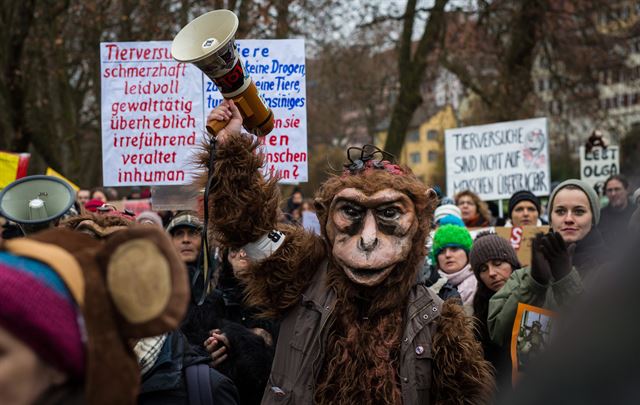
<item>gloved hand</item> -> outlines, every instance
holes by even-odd
[[[551,274],[556,281],[561,279],[568,275],[572,268],[572,257],[576,246],[575,244],[567,245],[560,234],[556,232],[550,232],[542,238],[542,251],[550,265],[551,269]]]
[[[540,284],[547,285],[550,281],[552,276],[551,265],[544,252],[544,248],[543,241],[546,236],[539,232],[532,241],[532,251],[531,274],[534,280]]]

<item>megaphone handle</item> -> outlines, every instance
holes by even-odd
[[[251,107],[244,97],[241,96],[236,98],[235,97],[234,101],[238,106],[238,107],[242,114],[245,119],[253,116],[255,114],[254,113]]]
[[[221,121],[213,119],[207,122],[206,128],[208,132],[212,135],[215,135],[220,131],[226,127],[229,121]]]

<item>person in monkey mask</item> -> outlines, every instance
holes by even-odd
[[[199,181],[208,186],[208,236],[231,248],[243,248],[253,264],[241,277],[248,304],[261,310],[263,315],[282,320],[270,377],[261,403],[370,404],[489,403],[494,386],[492,368],[483,358],[482,350],[460,305],[454,302],[443,302],[423,284],[417,282],[417,275],[427,253],[424,243],[428,234],[437,198],[407,167],[394,163],[392,156],[370,145],[348,149],[348,161],[342,173],[330,177],[316,193],[314,202],[321,227],[321,237],[299,227],[278,223],[279,197],[276,178],[265,179],[260,171],[266,157],[258,150],[259,142],[249,135],[241,134],[242,117],[232,101],[225,101],[209,115],[209,120],[229,121],[200,156],[198,162],[209,170]]]

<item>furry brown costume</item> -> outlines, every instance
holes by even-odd
[[[442,303],[424,288],[416,287],[417,271],[426,253],[424,243],[429,227],[435,199],[408,168],[379,164],[362,171],[330,178],[317,193],[316,204],[322,229],[322,239],[299,228],[275,223],[279,202],[275,179],[266,181],[259,172],[265,157],[256,151],[257,143],[237,134],[230,134],[217,151],[211,173],[214,179],[209,192],[210,237],[232,247],[240,247],[253,242],[275,229],[284,233],[285,241],[276,251],[253,266],[244,279],[249,305],[261,308],[266,316],[284,317],[271,379],[262,402],[337,404],[370,403],[487,403],[492,393],[493,379],[490,365],[483,360],[481,348],[475,340],[462,310],[457,304]],[[417,219],[410,227],[407,235],[411,235],[411,249],[391,270],[367,269],[345,270],[344,257],[338,259],[332,212],[336,194],[346,189],[353,189],[369,197],[382,190],[395,190],[410,198]],[[415,347],[415,359],[408,357],[406,343],[414,344],[407,331],[425,329],[431,340]],[[362,277],[366,280],[379,274],[386,276],[381,282],[369,286],[352,279]],[[207,168],[211,150],[200,156],[200,163]],[[434,311],[426,313],[406,313],[411,308]],[[422,306],[410,301],[417,293]],[[306,386],[301,382],[304,376],[313,381]],[[393,237],[397,230],[383,230]],[[294,363],[302,369],[286,369]],[[302,348],[301,358],[293,348]],[[415,370],[406,368],[407,364],[415,364]],[[319,308],[316,296],[322,297]],[[326,268],[326,278],[320,275]]]
[[[88,234],[97,239],[103,239],[115,232],[126,228],[134,224],[134,221],[124,216],[104,214],[85,213],[85,214],[74,216],[66,219],[60,223],[59,227],[67,228]]]
[[[84,392],[79,402],[93,405],[136,404],[140,376],[140,370],[129,340],[161,334],[176,328],[184,315],[188,303],[189,291],[186,269],[164,231],[155,227],[139,226],[117,232],[102,240],[82,233],[60,228],[43,231],[29,236],[1,242],[0,248],[16,255],[32,258],[43,262],[54,268],[73,262],[82,272],[81,279],[72,280],[83,287],[81,299],[75,298],[82,314],[86,331],[86,359]],[[53,393],[45,399],[44,403],[73,403],[63,394]],[[45,254],[51,251],[57,254]]]

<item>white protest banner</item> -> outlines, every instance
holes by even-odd
[[[447,193],[450,197],[463,190],[471,190],[476,193],[484,200],[508,199],[515,191],[528,190],[539,196],[549,195],[550,182],[547,122],[546,118],[533,119],[507,122],[485,125],[451,129],[445,131],[445,141]]]
[[[193,65],[176,62],[171,56],[171,41],[146,42],[101,43],[102,100],[103,186],[157,185],[182,185],[191,183],[196,168],[193,164],[193,155],[204,136],[205,116],[223,99],[214,84]],[[236,41],[246,72],[254,80],[265,104],[274,111],[275,129],[262,139],[268,163],[265,172],[272,175],[278,175],[283,183],[307,182],[306,108],[306,72],[303,40],[244,40]]]
[[[581,179],[591,185],[601,194],[603,193],[602,188],[606,179],[612,175],[618,174],[620,165],[619,160],[619,146],[608,146],[607,148],[595,147],[587,154],[585,146],[580,146],[580,167]]]
[[[168,185],[186,184],[192,180],[192,172],[189,168],[191,156],[200,140],[201,130],[204,126],[204,109],[202,103],[202,73],[194,67],[173,61],[170,51],[170,41],[157,42],[101,43],[103,186]]]
[[[293,183],[306,182],[308,178],[307,164],[308,160],[307,151],[306,86],[306,74],[304,40],[300,39],[290,40],[237,40],[236,45],[246,73],[250,75],[267,107],[272,108],[274,115],[274,128],[272,132],[261,139],[266,156],[265,175],[270,176],[277,175],[282,183]],[[205,77],[205,103],[207,111],[212,109],[222,101],[222,96],[213,83]]]

